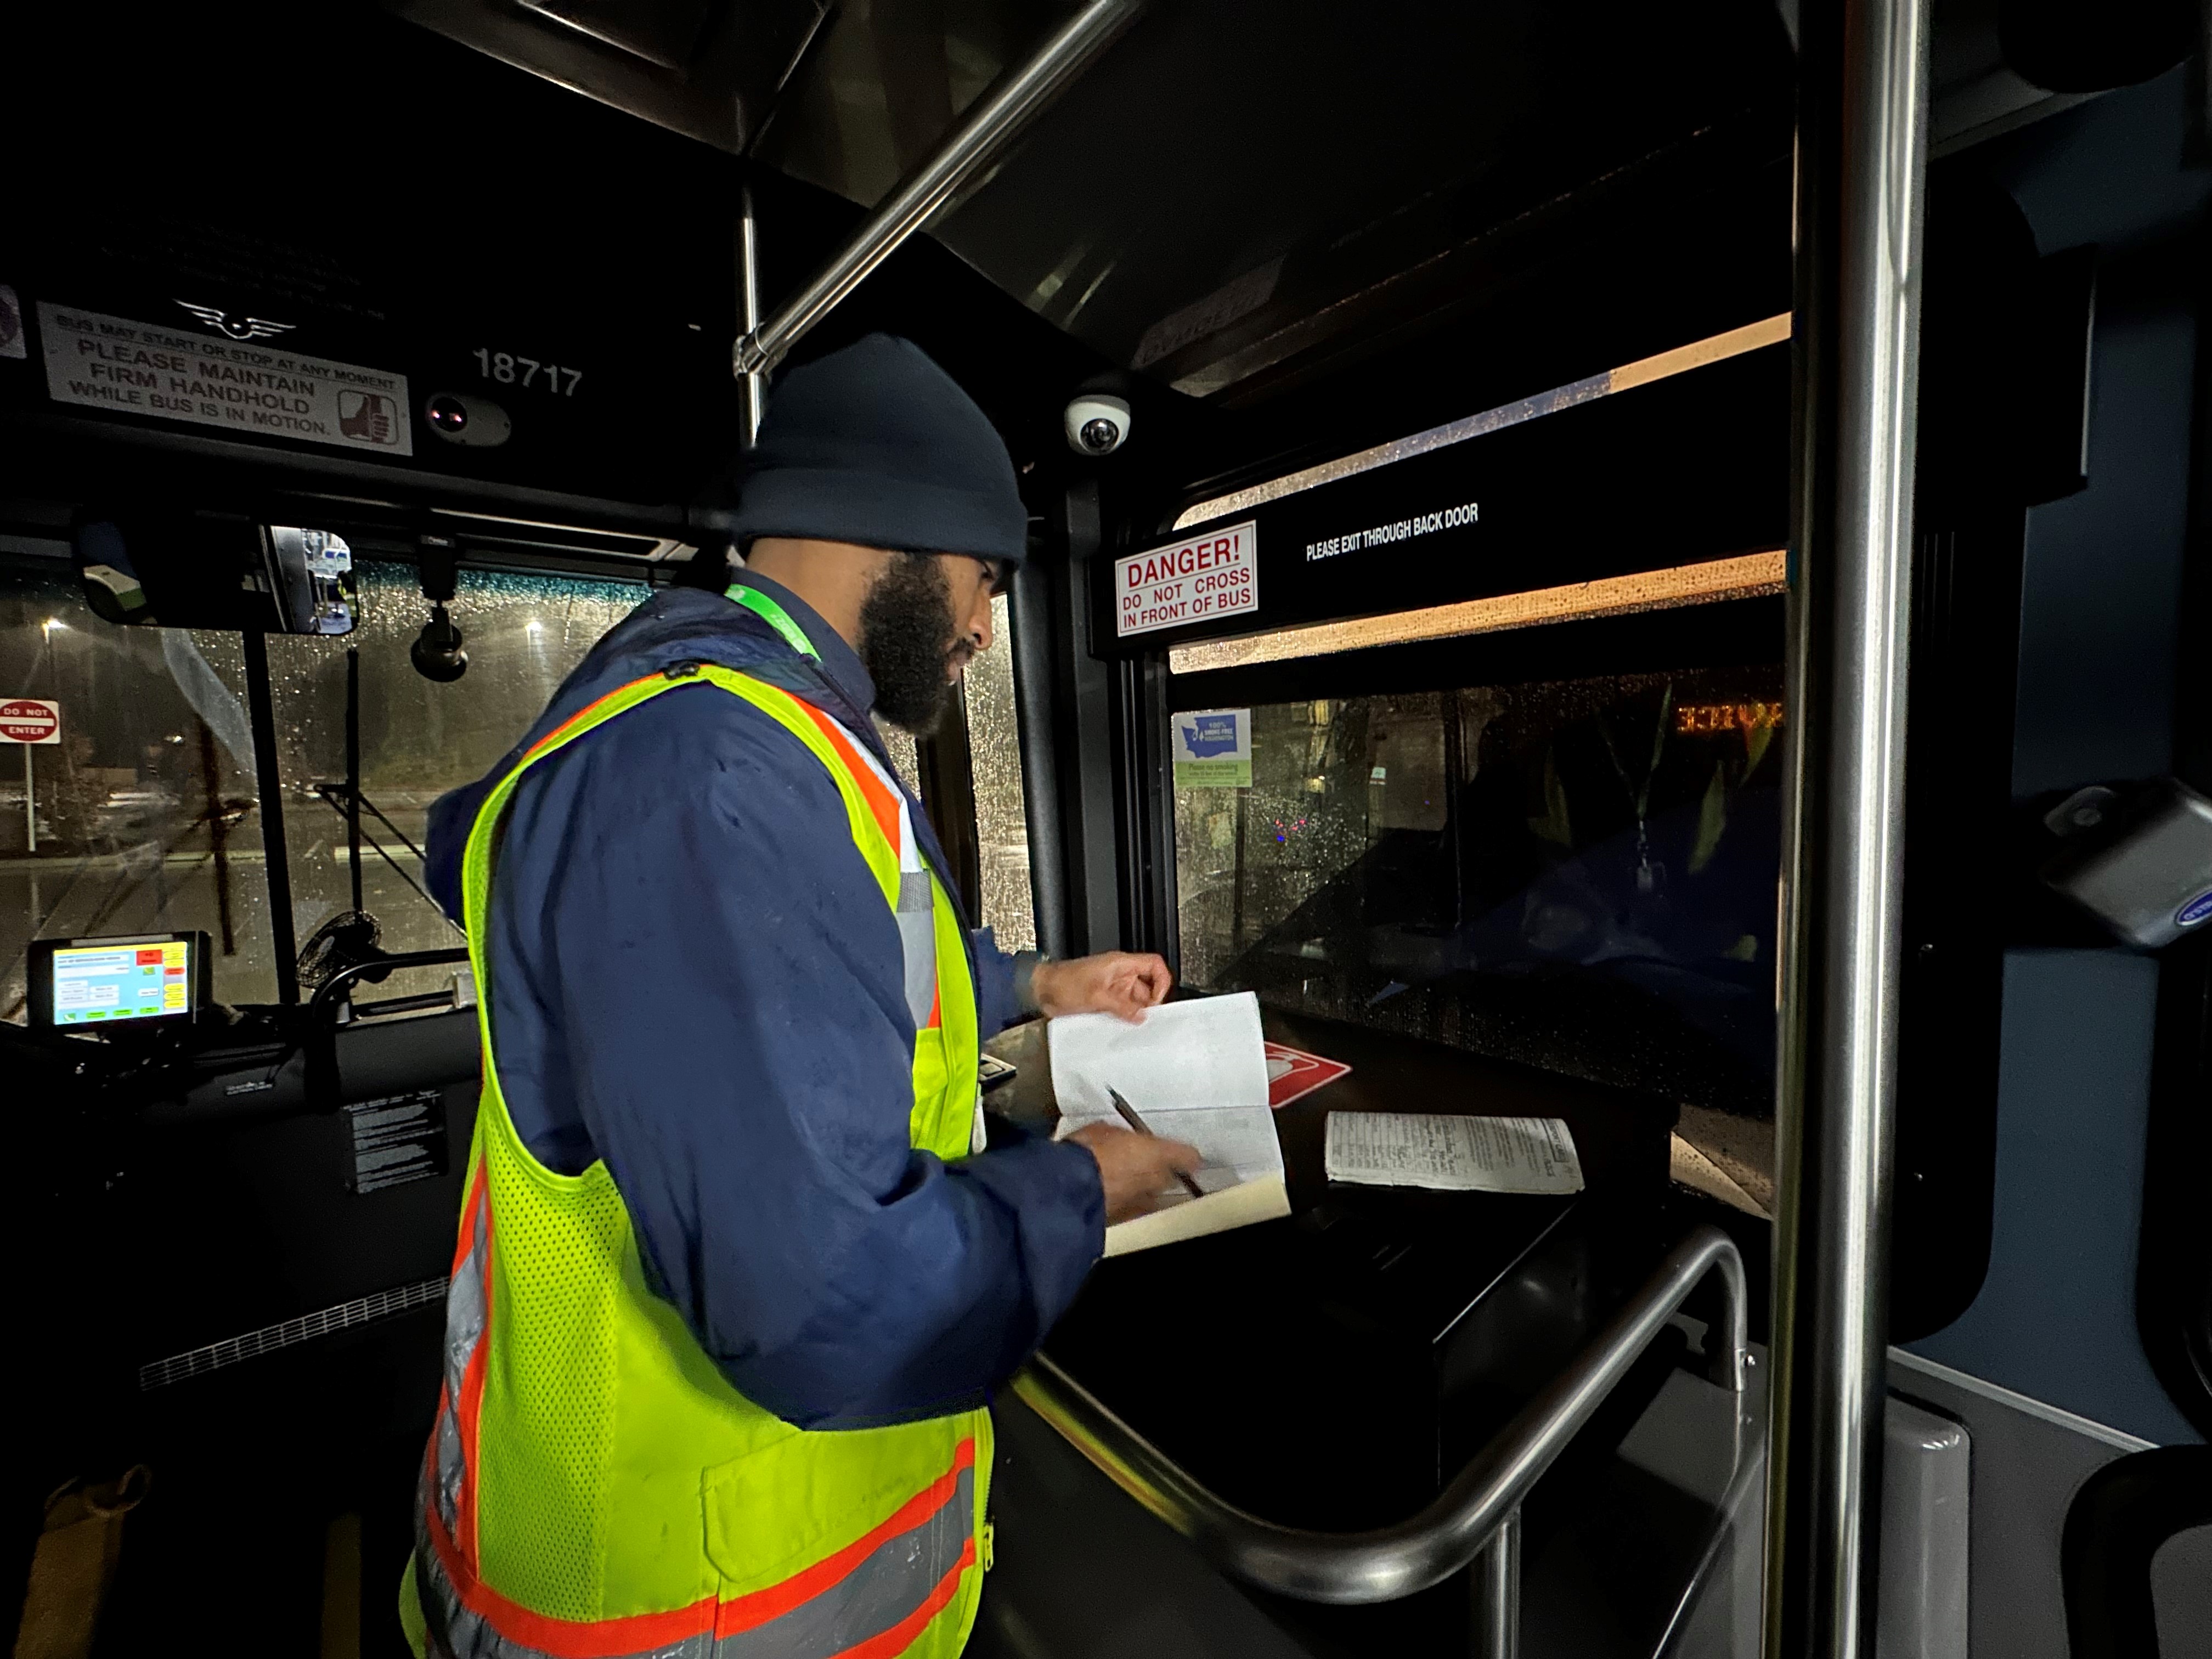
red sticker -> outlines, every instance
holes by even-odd
[[[1345,1064],[1270,1042],[1264,1046],[1269,1076],[1269,1106],[1276,1110],[1349,1073],[1352,1068]]]

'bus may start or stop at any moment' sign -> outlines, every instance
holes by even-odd
[[[1120,637],[1257,611],[1256,523],[1250,521],[1209,530],[1184,541],[1118,559],[1115,564],[1116,633]]]
[[[0,741],[24,744],[55,744],[60,741],[60,710],[58,702],[38,699],[22,698],[0,701]]]

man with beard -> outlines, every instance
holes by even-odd
[[[428,860],[441,900],[468,931],[483,1012],[483,1081],[448,1302],[445,1385],[426,1461],[403,1617],[418,1652],[508,1656],[744,1650],[748,1656],[955,1655],[966,1639],[988,1553],[989,1394],[1011,1376],[1072,1300],[1113,1220],[1143,1212],[1197,1158],[1188,1146],[1095,1127],[1063,1143],[983,1125],[977,1042],[1025,1010],[1142,1017],[1171,984],[1158,956],[1012,960],[963,921],[925,815],[896,778],[870,714],[927,732],[969,658],[991,643],[991,592],[1024,556],[1027,519],[1004,446],[978,408],[912,344],[878,335],[786,374],[743,481],[734,532],[747,563],[727,590],[659,592],[597,643],[520,744],[483,779],[434,807]]]

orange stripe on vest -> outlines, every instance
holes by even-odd
[[[839,722],[803,699],[794,698],[837,750],[859,786],[887,842],[896,850],[903,853],[900,828],[900,806],[898,799],[854,749],[851,738]]]

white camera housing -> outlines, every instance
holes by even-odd
[[[1077,396],[1067,404],[1064,415],[1064,434],[1071,449],[1079,455],[1095,459],[1113,453],[1127,441],[1132,424],[1131,406],[1123,398],[1100,393],[1086,393]]]

